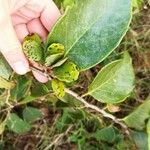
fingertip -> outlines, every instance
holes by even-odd
[[[22,75],[27,74],[25,73],[29,72],[29,67],[28,63],[22,61],[18,61],[14,63],[13,62],[12,67],[17,74]]]
[[[27,71],[28,73],[30,69],[29,68],[29,64],[25,56],[24,55],[24,54],[21,50],[21,48],[17,49],[17,47],[15,50],[11,49],[10,51],[6,51],[6,48],[4,52],[3,50],[2,53],[7,61],[15,72],[20,75],[23,75],[27,73]]]

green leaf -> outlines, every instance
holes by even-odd
[[[150,119],[148,119],[147,125],[147,129],[148,141],[148,149],[150,150]]]
[[[145,126],[145,122],[147,118],[148,119],[150,115],[150,96],[145,102],[138,107],[130,114],[126,117],[124,118],[123,119],[123,120],[129,127],[134,128],[138,130],[142,130]]]
[[[19,99],[24,98],[29,91],[29,88],[31,84],[31,80],[24,76],[18,76],[17,80],[17,84],[16,85],[11,91],[11,97],[15,100],[21,100]]]
[[[75,63],[81,70],[85,70],[94,66],[99,63],[107,57],[119,44],[128,29],[131,18],[131,0],[81,0],[76,0],[74,5],[71,7],[69,7],[61,19],[57,23],[48,37],[47,44],[48,46],[52,43],[56,42],[61,43],[65,46],[65,50],[67,57]]]
[[[47,85],[39,82],[36,82],[36,83],[32,85],[31,92],[31,96],[35,97],[39,97],[44,96],[49,93],[49,89]]]
[[[56,79],[53,79],[52,82],[52,88],[56,96],[61,99],[61,98],[65,96],[65,88],[64,83]]]
[[[6,123],[5,121],[1,122],[0,120],[0,135],[4,132]]]
[[[41,118],[42,118],[43,115],[41,111],[35,108],[31,107],[26,107],[23,111],[23,117],[26,122],[31,123]]]
[[[41,45],[37,42],[33,40],[25,40],[23,43],[23,50],[28,59],[33,60],[31,61],[42,62],[43,60],[43,50]]]
[[[61,6],[64,0],[53,0],[55,4],[56,4],[59,9],[61,9]]]
[[[30,131],[31,127],[28,123],[24,121],[20,118],[14,113],[11,113],[8,118],[6,122],[6,124],[9,130],[10,130],[18,134],[22,134],[27,132]]]
[[[57,54],[54,54],[46,57],[45,64],[46,66],[50,66],[56,62],[61,58],[62,58],[63,54],[61,53]]]
[[[8,80],[12,73],[12,70],[4,58],[1,54],[0,52],[0,77],[4,78],[4,79]]]
[[[64,9],[65,8],[68,6],[72,6],[74,4],[75,0],[64,0],[63,5]]]
[[[53,65],[51,67],[53,68],[58,67],[65,63],[66,62],[68,58],[63,58],[63,59],[57,62]]]
[[[60,54],[58,53],[64,54],[64,50],[65,51],[64,45],[63,45],[59,43],[54,43],[50,45],[47,49],[47,55]]]
[[[42,40],[40,36],[36,33],[29,35],[24,38],[24,41],[30,40],[35,41],[40,44],[42,43]]]
[[[80,102],[77,98],[72,96],[71,94],[65,93],[65,96],[61,98],[61,100],[69,105],[69,107],[82,107],[83,105],[84,104]]]
[[[77,80],[79,75],[79,71],[77,70],[77,66],[72,62],[68,61],[66,62],[62,65],[59,67],[54,68],[53,72],[54,70],[54,75],[61,81],[67,82],[69,83]]]
[[[93,135],[92,133],[92,137],[96,138],[96,140],[100,141],[104,141],[109,143],[113,143],[115,139],[117,136],[115,129],[111,126],[107,127],[106,127],[100,130],[99,128]]]
[[[120,60],[116,61],[113,62],[105,66],[98,74],[92,83],[89,87],[88,93],[85,95],[90,95],[94,97],[97,100],[106,103],[117,103],[121,102],[127,98],[133,89],[134,85],[134,75],[131,58],[127,52],[124,53],[124,58]]]
[[[141,132],[133,131],[131,136],[132,136],[133,139],[138,149],[139,150],[148,150],[148,146],[147,135],[143,132]]]
[[[1,88],[5,89],[9,89],[13,88],[15,84],[12,82],[10,82],[6,80],[1,77],[0,78],[0,90]]]
[[[63,111],[63,113],[61,117],[57,120],[56,124],[55,128],[56,126],[56,130],[57,129],[62,132],[62,131],[64,132],[68,125],[73,124],[80,120],[84,120],[85,116],[85,113],[81,110],[77,110],[70,108],[64,108]]]
[[[133,8],[134,8],[139,10],[141,7],[144,1],[145,0],[132,0],[132,4]]]
[[[46,57],[45,64],[46,66],[50,66],[55,63],[58,63],[56,62],[64,56],[64,46],[62,44],[58,43],[54,43],[52,44],[47,48]]]

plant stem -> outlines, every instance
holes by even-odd
[[[83,98],[79,96],[79,95],[72,91],[68,89],[65,89],[65,92],[71,95],[84,104],[86,108],[89,108],[94,110],[102,114],[104,118],[105,117],[108,118],[114,121],[115,123],[120,125],[125,131],[129,136],[129,134],[128,127],[122,122],[120,122],[122,121],[111,114],[107,112],[102,109],[101,109],[98,107],[89,103]]]
[[[108,118],[112,120],[117,124],[121,126],[125,131],[125,133],[129,135],[129,131],[127,126],[121,121],[121,119],[116,118],[116,117],[100,108],[87,102],[83,97],[87,95],[86,94],[83,96],[82,97],[80,96],[76,93],[66,88],[65,87],[65,92],[71,95],[84,104],[86,108],[89,108],[94,110],[102,114],[104,116],[102,117]],[[51,77],[47,74],[43,72],[42,72],[39,70],[36,71],[43,73],[46,77],[48,77],[49,80],[51,80]],[[38,68],[34,68],[35,70]]]

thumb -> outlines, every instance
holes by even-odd
[[[27,59],[26,59],[22,50],[22,47],[17,37],[15,32],[10,18],[9,18],[4,21],[0,23],[1,24],[0,41],[0,50],[1,52],[4,56],[8,62],[15,72],[21,75],[22,75],[28,72],[29,70],[29,65]]]

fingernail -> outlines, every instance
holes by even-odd
[[[17,61],[19,62],[15,62],[13,65],[14,69],[16,72],[17,73],[21,75],[23,75],[27,73],[28,72],[28,68],[26,64],[21,61]]]

